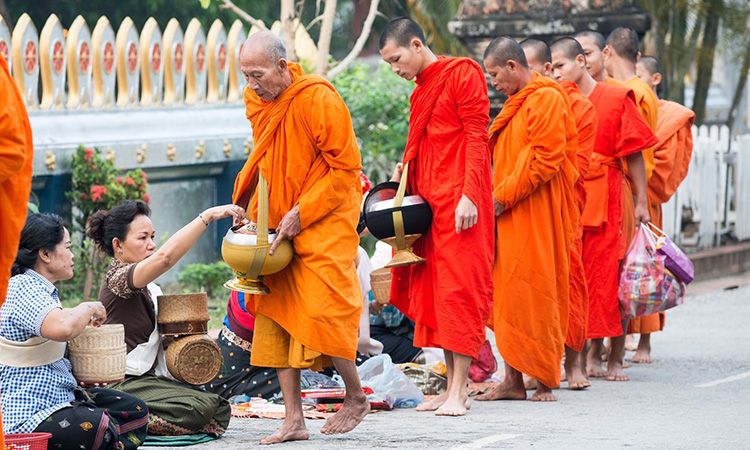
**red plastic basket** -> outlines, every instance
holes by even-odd
[[[48,446],[48,441],[53,435],[49,433],[28,433],[26,434],[15,434],[5,435],[5,450],[47,450]]]

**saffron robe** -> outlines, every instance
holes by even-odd
[[[619,336],[623,334],[618,301],[619,265],[625,249],[625,237],[623,231],[623,216],[627,214],[634,215],[632,207],[626,212],[623,206],[628,196],[632,206],[632,194],[623,175],[623,158],[656,144],[656,137],[639,113],[631,90],[621,86],[599,82],[589,96],[597,112],[598,124],[595,145],[586,179],[587,200],[583,216],[584,231],[583,240],[584,265],[589,293],[589,313],[587,339]]]
[[[486,338],[485,326],[489,317],[493,289],[491,276],[494,244],[494,219],[491,192],[491,174],[487,132],[489,121],[489,102],[484,74],[477,63],[467,58],[440,58],[416,76],[417,85],[411,96],[409,134],[403,161],[409,163],[408,188],[410,193],[422,196],[431,206],[433,217],[429,231],[414,244],[414,252],[426,259],[423,264],[393,270],[391,302],[415,322],[414,345],[418,347],[436,347],[476,358]],[[478,208],[478,222],[474,227],[455,233],[455,210],[462,195],[466,195]]]
[[[0,55],[0,209],[1,213],[0,218],[0,307],[4,303],[12,266],[17,254],[21,231],[25,223],[31,186],[33,158],[33,145],[31,128],[24,103],[11,76],[5,58]],[[4,441],[2,429],[2,416],[0,412],[0,448],[4,448]]]
[[[570,287],[570,252],[576,233],[579,217],[575,195],[575,184],[577,179],[575,147],[568,142],[570,126],[575,130],[575,122],[563,89],[559,84],[534,72],[531,81],[515,94],[509,97],[490,129],[490,145],[493,150],[493,195],[506,209],[496,220],[497,247],[493,276],[495,284],[493,311],[493,323],[499,352],[507,364],[551,387],[560,383],[560,365],[568,328]]]
[[[576,198],[579,214],[583,214],[586,198],[584,179],[587,172],[596,137],[597,117],[593,104],[588,99],[578,88],[576,84],[567,80],[559,82],[568,96],[575,121],[577,136],[576,166],[579,176],[575,186]],[[583,263],[582,247],[583,227],[582,221],[579,220],[575,239],[571,248],[570,267],[570,296],[569,319],[566,346],[578,352],[582,351],[585,343],[588,317],[588,291]]]
[[[695,115],[693,111],[677,103],[659,99],[659,110],[656,131],[658,142],[654,148],[655,168],[648,184],[649,203],[654,206],[651,217],[651,222],[662,228],[662,216],[661,205],[669,201],[687,174],[692,155],[693,144],[692,127]],[[629,333],[640,333],[645,334],[663,330],[665,323],[665,313],[659,313],[636,318],[629,322]]]
[[[359,320],[362,304],[355,264],[359,238],[356,230],[362,196],[360,179],[361,159],[348,110],[342,99],[331,84],[318,75],[304,75],[299,65],[290,63],[291,85],[272,102],[263,101],[249,87],[243,92],[247,116],[252,126],[255,149],[236,179],[232,201],[248,209],[248,217],[257,217],[257,194],[255,188],[260,171],[269,182],[269,228],[276,228],[289,210],[299,204],[301,232],[293,239],[294,256],[290,265],[278,273],[264,277],[271,291],[270,295],[252,296],[256,321],[252,357],[252,365],[270,367],[321,368],[324,355],[354,360],[356,352]]]

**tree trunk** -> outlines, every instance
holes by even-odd
[[[734,93],[732,102],[728,113],[727,124],[732,131],[734,128],[735,115],[740,103],[746,85],[747,79],[750,74],[750,43],[748,43],[743,59],[742,66],[740,70],[739,78],[737,87]]]
[[[288,60],[297,61],[297,58],[295,46],[296,24],[295,25],[296,14],[294,0],[281,0],[281,8],[280,19],[282,27],[282,38],[286,47]]]
[[[320,75],[323,75],[327,72],[329,60],[331,39],[336,10],[336,0],[325,0],[325,6],[324,8],[317,48],[317,59],[315,72]]]
[[[707,0],[706,3],[708,13],[706,19],[701,46],[698,52],[697,65],[697,74],[692,108],[696,115],[695,121],[698,126],[704,123],[706,111],[706,101],[711,81],[715,50],[718,40],[718,35],[719,25],[723,7],[723,0]]]
[[[89,255],[89,259],[88,264],[86,268],[86,274],[84,282],[83,291],[83,301],[85,302],[90,301],[91,295],[94,279],[96,269],[98,261],[98,248],[92,246],[92,249]]]

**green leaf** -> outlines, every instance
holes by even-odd
[[[200,4],[203,9],[208,9],[210,5],[211,1],[212,0],[199,0]]]

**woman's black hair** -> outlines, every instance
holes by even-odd
[[[108,211],[104,210],[100,210],[91,215],[87,224],[86,234],[93,240],[100,249],[110,256],[114,256],[114,250],[112,241],[115,237],[124,242],[129,230],[130,225],[137,216],[141,215],[150,216],[150,209],[147,204],[142,201],[126,200]]]
[[[45,250],[52,251],[64,238],[65,226],[62,218],[59,215],[43,213],[45,214],[29,214],[22,230],[17,254],[11,270],[12,277],[23,273],[28,269],[33,269],[37,261],[39,250]]]

